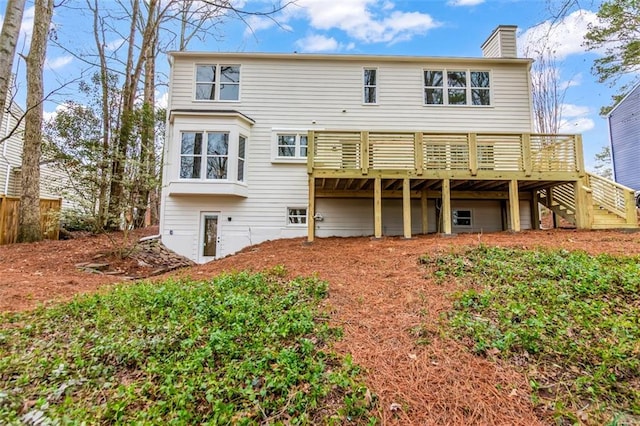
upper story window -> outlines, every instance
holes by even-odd
[[[363,104],[377,104],[377,69],[373,68],[365,68],[363,71]]]
[[[277,147],[276,157],[282,159],[299,159],[307,157],[307,150],[308,142],[306,133],[277,133],[276,138]]]
[[[462,105],[485,106],[490,105],[490,73],[487,71],[463,70],[424,70],[424,101],[425,105]]]
[[[240,65],[213,64],[196,65],[196,87],[195,100],[201,100],[238,101],[240,92]]]
[[[181,137],[180,179],[199,179],[203,177],[206,179],[228,179],[227,171],[229,140],[229,134],[224,132],[182,132]]]

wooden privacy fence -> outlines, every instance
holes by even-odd
[[[18,214],[20,199],[15,197],[0,196],[0,245],[11,244],[17,242],[18,228]],[[60,212],[62,201],[61,199],[40,199],[40,209],[41,213],[40,220],[42,232],[45,239],[58,239],[59,235]]]

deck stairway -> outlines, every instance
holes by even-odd
[[[638,228],[633,190],[596,175],[586,173],[582,186],[585,191],[588,203],[592,207],[589,213],[590,229]],[[575,189],[573,183],[565,183],[546,188],[538,191],[539,201],[546,207],[572,224],[576,225],[576,210]]]

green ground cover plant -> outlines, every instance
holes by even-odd
[[[467,342],[479,354],[501,357],[526,370],[533,392],[534,401],[553,410],[558,424],[581,422],[593,424],[640,424],[640,258],[604,255],[592,256],[580,251],[571,252],[564,250],[526,250],[480,246],[461,253],[436,257],[424,256],[420,259],[439,280],[457,280],[463,289],[454,295],[454,309],[446,318],[446,327],[453,336]]]
[[[7,424],[265,424],[357,424],[376,423],[370,416],[371,394],[359,380],[359,369],[347,358],[342,360],[329,350],[328,343],[339,336],[339,330],[328,326],[319,304],[327,295],[327,284],[314,278],[285,280],[282,267],[263,274],[240,273],[220,276],[210,280],[183,280],[118,286],[107,294],[82,297],[72,302],[27,313],[0,316],[0,423]]]

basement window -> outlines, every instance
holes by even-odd
[[[307,209],[300,207],[287,207],[287,225],[294,226],[303,226],[307,224]]]
[[[454,209],[452,212],[452,222],[453,226],[466,227],[472,227],[472,211],[469,209]]]

